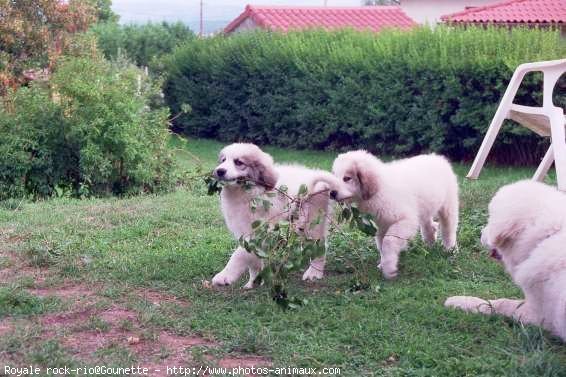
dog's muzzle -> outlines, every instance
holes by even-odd
[[[490,250],[490,257],[498,261],[501,261],[502,257],[500,253],[497,251],[498,250],[494,248]]]
[[[220,168],[219,168],[215,170],[215,175],[219,178],[224,178],[226,174],[226,169]]]
[[[338,192],[335,190],[331,190],[333,191],[330,191],[329,195],[331,199],[336,200],[337,196],[338,196]]]

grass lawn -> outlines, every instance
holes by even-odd
[[[34,203],[9,201],[0,204],[0,365],[64,366],[145,364],[155,366],[181,362],[191,366],[271,365],[275,367],[340,367],[342,376],[566,376],[566,347],[538,328],[521,326],[501,317],[486,317],[445,309],[441,303],[450,295],[472,295],[486,298],[519,297],[520,293],[499,265],[491,261],[479,243],[480,231],[486,220],[486,204],[500,186],[529,176],[535,169],[487,168],[479,181],[461,180],[461,224],[459,230],[459,252],[451,257],[438,246],[427,248],[418,240],[401,257],[399,279],[385,282],[376,269],[378,255],[372,240],[353,233],[361,248],[350,251],[338,237],[331,237],[327,273],[322,281],[309,284],[300,281],[300,273],[292,280],[291,293],[309,299],[307,305],[295,311],[282,311],[271,300],[265,287],[250,291],[241,290],[244,280],[232,288],[212,290],[202,284],[223,268],[235,244],[223,222],[217,197],[208,197],[203,183],[173,193],[122,199],[75,200],[63,198]],[[212,140],[171,141],[184,168],[195,168],[197,157],[205,168],[213,167],[222,144]],[[267,149],[279,163],[297,161],[312,167],[329,168],[337,153]],[[360,291],[351,289],[360,273],[368,277],[372,288]],[[459,176],[463,178],[468,166],[456,165]],[[347,266],[356,265],[354,273]]]

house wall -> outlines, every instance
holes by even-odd
[[[405,13],[419,24],[427,24],[434,25],[439,22],[441,16],[465,10],[466,7],[475,6],[482,6],[499,2],[502,0],[401,0],[400,4]]]
[[[233,33],[237,33],[250,30],[257,29],[259,26],[249,17],[248,17],[241,23],[231,32]]]

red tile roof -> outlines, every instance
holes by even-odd
[[[384,28],[392,28],[409,29],[417,24],[410,18],[397,6],[338,7],[296,7],[274,6],[257,6],[247,5],[244,12],[225,28],[225,33],[230,33],[249,17],[262,28],[281,31],[287,31],[293,29],[322,28],[327,29],[335,29],[349,27],[360,30],[378,31]]]
[[[470,8],[464,11],[447,15],[441,17],[442,20],[449,23],[546,23],[566,23],[566,0],[509,0],[485,6]]]

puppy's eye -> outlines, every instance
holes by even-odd
[[[344,178],[343,176],[343,181],[345,182],[349,182],[351,179],[351,177],[349,177],[345,176]]]
[[[226,158],[223,156],[221,156],[219,160],[221,163],[225,162]]]
[[[240,166],[244,165],[244,164],[241,160],[237,159],[235,159],[234,162],[235,165],[239,167]]]

